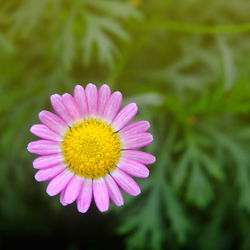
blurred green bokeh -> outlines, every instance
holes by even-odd
[[[18,241],[19,246],[46,249],[197,249],[203,250],[232,249],[250,250],[250,116],[250,1],[246,0],[130,0],[14,0],[10,1],[0,0],[0,173],[0,249],[12,249]],[[137,119],[149,120],[155,140],[146,150],[156,155],[158,161],[150,167],[151,175],[147,180],[138,180],[143,193],[138,197],[129,197],[124,192],[125,206],[121,208],[112,207],[109,212],[102,214],[93,205],[87,214],[78,214],[75,205],[61,206],[57,197],[48,197],[45,191],[46,183],[37,183],[34,179],[35,170],[31,167],[34,157],[26,151],[28,142],[36,138],[29,133],[31,125],[38,122],[38,111],[45,109],[52,110],[49,101],[50,94],[72,92],[75,84],[86,85],[89,81],[99,86],[103,83],[110,84],[112,91],[119,90],[123,93],[125,102],[136,101],[140,109]]]

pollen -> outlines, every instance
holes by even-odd
[[[89,178],[97,178],[105,176],[108,172],[113,170],[116,166],[117,161],[118,162],[121,155],[121,145],[119,137],[112,127],[105,122],[97,119],[89,118],[88,120],[80,121],[71,127],[66,133],[61,144],[64,161],[67,165],[67,167],[77,175],[82,176]]]

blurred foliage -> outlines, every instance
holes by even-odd
[[[40,234],[46,236],[57,233],[69,238],[63,249],[82,249],[82,238],[94,249],[106,246],[120,250],[122,239],[127,249],[240,249],[245,250],[250,249],[249,233],[250,229],[250,132],[249,124],[250,104],[250,22],[249,18],[250,2],[246,0],[210,0],[206,1],[186,0],[136,0],[131,1],[99,0],[37,0],[11,1],[0,0],[0,113],[2,118],[0,122],[0,249],[7,235],[28,235]],[[74,205],[64,208],[58,203],[58,197],[52,198],[45,196],[45,184],[36,184],[33,177],[32,158],[26,151],[27,143],[34,138],[29,133],[30,126],[38,121],[37,114],[42,109],[50,109],[49,96],[54,93],[72,92],[74,84],[92,82],[99,85],[105,82],[111,85],[113,91],[117,89],[123,91],[125,102],[136,101],[140,109],[137,119],[147,119],[151,121],[155,142],[146,149],[157,156],[157,162],[151,168],[151,177],[139,182],[143,192],[138,198],[125,196],[125,207],[114,208],[106,215],[99,215],[94,207],[88,215],[77,214]],[[96,230],[101,224],[103,229],[99,244],[95,237]],[[114,239],[114,231],[118,234]]]

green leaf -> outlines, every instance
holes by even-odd
[[[106,63],[110,66],[112,66],[114,62],[114,58],[118,53],[118,48],[106,32],[110,32],[120,39],[128,41],[129,36],[119,24],[112,20],[108,18],[100,17],[90,14],[85,15],[86,25],[86,30],[85,35],[82,41],[82,45],[84,49],[84,61],[87,65],[90,62],[91,54],[93,51],[95,44],[99,52],[98,54],[99,58],[102,63]]]
[[[220,164],[219,163],[217,160],[211,157],[207,154],[200,150],[199,149],[198,155],[199,153],[199,159],[200,161],[206,169],[207,171],[211,176],[212,177],[220,181],[223,181],[225,178],[225,176]]]
[[[9,32],[14,33],[18,33],[25,37],[29,34],[34,30],[36,26],[43,17],[44,12],[46,8],[48,5],[49,1],[47,0],[40,1],[26,0],[22,6],[15,12],[13,16],[14,24]]]
[[[186,238],[188,231],[189,231],[191,226],[187,216],[186,216],[180,203],[173,194],[170,188],[165,183],[165,187],[163,190],[165,195],[165,199],[164,199],[166,206],[166,214],[170,221],[173,229],[175,233],[176,233],[178,237],[178,241],[183,244],[186,240]]]
[[[111,15],[118,18],[127,19],[128,17],[132,17],[138,19],[142,18],[140,12],[131,5],[129,3],[116,1],[115,0],[107,1],[89,0],[85,0],[86,4],[90,5],[101,10],[106,12]]]
[[[176,166],[175,165],[175,170],[173,173],[173,181],[172,179],[173,189],[177,192],[179,192],[181,187],[182,186],[187,175],[188,167],[189,164],[191,159],[190,160],[190,156],[189,152],[185,152],[182,156],[180,160]]]
[[[199,164],[196,162],[194,162],[189,182],[187,189],[186,197],[188,201],[196,205],[197,207],[202,208],[206,207],[213,197],[213,192],[211,186],[208,181],[207,177],[206,177],[201,169]]]

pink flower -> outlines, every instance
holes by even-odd
[[[70,204],[76,201],[78,211],[84,213],[89,209],[93,196],[98,209],[103,212],[108,210],[109,206],[109,199],[111,199],[115,205],[122,206],[124,202],[119,187],[129,194],[135,196],[141,192],[139,186],[129,175],[141,178],[145,178],[149,176],[149,171],[145,164],[152,164],[156,161],[154,156],[145,152],[133,150],[148,145],[153,141],[152,135],[146,132],[150,126],[149,122],[145,121],[139,121],[128,124],[136,114],[138,109],[136,103],[131,103],[120,109],[122,102],[122,94],[118,91],[111,94],[110,88],[106,85],[102,85],[98,91],[95,85],[89,83],[84,90],[83,86],[77,85],[74,90],[74,97],[66,93],[61,96],[57,94],[51,96],[51,103],[57,115],[47,111],[43,111],[39,113],[39,118],[42,123],[31,126],[31,132],[42,139],[28,143],[28,152],[41,155],[34,160],[33,164],[34,168],[38,170],[34,177],[38,181],[50,181],[47,187],[47,193],[52,196],[56,195],[60,193],[60,202],[64,205]]]

